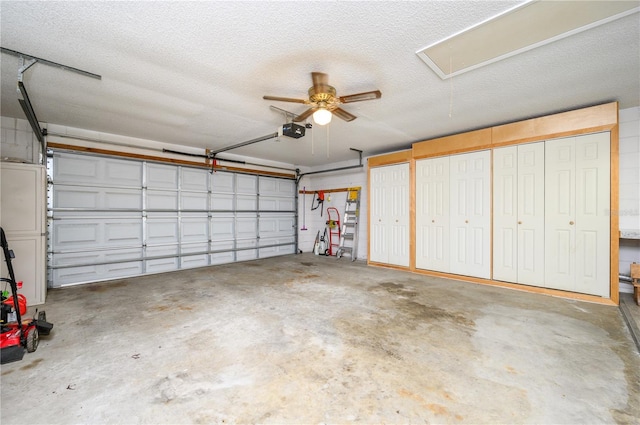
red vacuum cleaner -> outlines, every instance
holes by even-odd
[[[22,286],[22,282],[16,282],[12,262],[15,257],[13,251],[9,249],[4,231],[0,226],[0,240],[10,278],[0,278],[0,281],[10,286],[10,294],[3,290],[0,308],[0,364],[22,360],[25,352],[34,352],[37,348],[40,335],[48,335],[54,325],[46,321],[46,312],[40,311],[37,318],[23,320],[22,316],[27,312],[27,301],[23,294],[18,294],[18,289]]]

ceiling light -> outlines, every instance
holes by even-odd
[[[319,125],[325,125],[329,123],[330,123],[332,117],[332,113],[328,110],[324,108],[319,109],[313,113],[313,118],[315,123]]]
[[[449,78],[561,39],[640,11],[638,1],[528,1],[498,15],[424,48],[415,53],[443,79]]]

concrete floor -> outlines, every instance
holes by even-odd
[[[1,424],[68,423],[449,423],[454,424],[477,423],[637,423],[640,416],[640,356],[618,308],[365,266],[361,263],[303,254],[50,291],[45,308],[49,320],[55,324],[52,334],[20,362],[3,365],[1,373]]]

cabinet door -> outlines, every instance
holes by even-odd
[[[387,227],[389,232],[388,241],[388,263],[394,265],[405,266],[409,266],[409,164],[399,164],[393,166],[387,167],[388,179],[388,201],[386,207],[388,212],[387,219]]]
[[[387,248],[388,244],[385,224],[387,219],[385,205],[388,204],[387,193],[387,176],[385,172],[385,167],[379,167],[370,169],[370,204],[369,208],[370,214],[369,222],[370,226],[369,255],[369,261],[384,263],[388,262],[388,253]]]
[[[544,228],[544,202],[545,191],[544,180],[544,141],[518,146],[518,163],[517,250],[517,283],[539,286],[544,286]]]
[[[449,272],[449,233],[450,229],[449,212],[449,194],[450,190],[449,183],[449,157],[441,157],[416,161],[416,268]]]
[[[5,231],[9,248],[14,251],[15,257],[12,263],[17,281],[23,281],[23,287],[18,291],[25,296],[29,306],[45,303],[46,294],[46,256],[45,217],[46,171],[44,166],[8,163],[0,163],[0,225]],[[8,276],[5,260],[0,253],[0,273],[3,278]]]
[[[451,248],[450,269],[457,274],[486,278],[490,278],[491,270],[490,258],[491,240],[491,184],[491,175],[490,150],[451,156],[450,161],[451,207]]]
[[[610,208],[610,137],[608,132],[592,134],[576,137],[575,145],[576,171],[575,231],[576,273],[575,291],[606,297],[610,296],[609,274],[610,268],[609,256],[610,236],[610,216],[608,212]]]

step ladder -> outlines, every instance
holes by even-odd
[[[341,258],[344,253],[350,253],[351,257],[351,261],[355,261],[357,257],[358,237],[358,229],[360,205],[360,187],[353,188],[349,188],[348,191],[347,196],[340,234],[340,239],[338,248],[336,252],[336,258]]]

